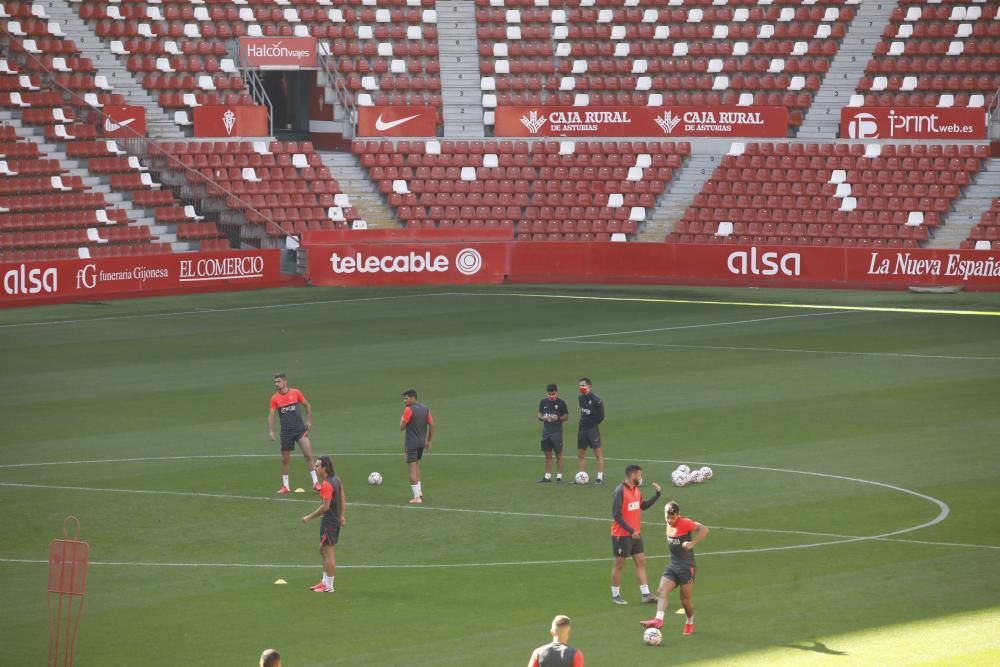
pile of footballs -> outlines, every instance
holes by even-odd
[[[692,470],[688,465],[681,464],[671,473],[671,480],[674,487],[682,487],[691,484],[700,484],[713,478],[713,472],[711,468],[707,466]]]

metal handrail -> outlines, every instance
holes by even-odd
[[[329,46],[324,42],[318,42],[318,57],[323,68],[327,75],[326,80],[326,85],[334,90],[341,105],[347,114],[352,129],[356,128],[358,116],[356,105],[343,76],[337,68],[329,52]]]
[[[986,111],[987,115],[986,121],[987,125],[987,140],[1000,139],[1000,88],[998,88],[993,95]]]
[[[254,101],[267,107],[268,113],[268,127],[270,136],[274,136],[273,105],[260,77],[259,70],[250,68],[240,67],[240,74]]]
[[[134,156],[163,161],[163,166],[158,175],[162,178],[164,172],[179,171],[185,175],[183,183],[170,184],[164,183],[164,187],[169,187],[180,200],[200,200],[204,213],[215,213],[217,218],[212,221],[232,228],[223,230],[230,242],[239,247],[243,241],[241,217],[248,224],[253,224],[245,213],[237,212],[233,215],[225,216],[226,209],[234,209],[226,201],[236,202],[246,211],[250,211],[264,224],[273,223],[287,235],[288,231],[284,229],[270,217],[259,210],[241,197],[199,170],[187,166],[181,160],[167,152],[162,144],[126,126],[119,129],[131,136],[110,140]],[[66,106],[70,106],[81,121],[100,127],[111,118],[99,108],[92,107],[82,95],[61,85],[55,78],[54,73],[45,66],[44,62],[33,54],[22,49],[16,52],[12,49],[13,39],[9,37],[7,44],[8,58],[17,60],[16,56],[21,55],[34,63],[35,69],[24,72],[28,74],[38,74],[49,88],[60,93]],[[218,202],[205,201],[216,197]],[[227,222],[223,217],[231,218]]]

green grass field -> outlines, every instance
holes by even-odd
[[[0,451],[0,665],[45,665],[48,643],[46,596],[48,546],[69,514],[79,517],[91,554],[86,603],[76,647],[77,666],[254,666],[263,647],[278,647],[287,667],[329,665],[524,665],[556,612],[574,617],[573,639],[591,666],[688,664],[997,665],[1000,656],[1000,296],[746,290],[527,286],[463,291],[298,289],[0,311],[0,378],[5,416]],[[662,648],[644,647],[638,622],[653,613],[639,602],[631,563],[624,577],[625,608],[610,603],[610,495],[626,464],[635,461],[711,533],[698,549],[697,635],[683,638],[673,597]],[[305,588],[319,580],[318,521],[304,527],[299,518],[319,504],[313,493],[277,497],[279,457],[265,430],[272,372],[283,369],[316,407],[312,439],[317,453],[332,453],[346,489],[348,522],[338,547],[337,593],[318,596]],[[571,408],[567,473],[575,472],[576,379],[588,374],[608,407],[603,433],[609,473],[606,486],[542,485],[536,409],[547,382],[558,382]],[[439,434],[423,465],[426,505],[411,507],[398,427],[401,391],[414,386],[434,412]],[[661,503],[643,516],[650,575],[655,582],[666,562]],[[716,478],[702,485],[670,489],[670,472],[681,463],[713,465]],[[309,487],[304,464],[295,454],[291,485]],[[384,473],[385,485],[371,489],[364,480],[373,469]]]

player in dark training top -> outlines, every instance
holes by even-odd
[[[556,384],[549,384],[546,389],[548,395],[540,401],[537,417],[543,424],[541,438],[541,448],[545,456],[545,470],[544,477],[538,481],[548,483],[552,481],[552,461],[554,453],[557,464],[557,471],[556,482],[562,482],[563,472],[563,423],[568,421],[568,407],[564,400],[558,398],[558,388]]]
[[[297,441],[309,468],[314,490],[319,491],[319,480],[314,469],[309,434],[311,427],[312,407],[299,389],[289,387],[285,373],[278,372],[274,376],[274,383],[277,390],[270,399],[270,407],[268,417],[268,429],[270,440],[275,441],[274,424],[274,415],[278,413],[280,425],[280,444],[282,460],[282,485],[276,493],[283,494],[289,493],[289,467],[290,455]],[[306,415],[304,421],[300,413],[300,405],[305,407]]]
[[[400,423],[400,431],[405,431],[404,450],[413,497],[409,502],[413,504],[422,504],[421,474],[419,464],[425,450],[429,451],[432,446],[432,440],[435,428],[430,408],[417,401],[417,392],[411,388],[402,394],[404,401],[404,410]]]
[[[310,514],[302,517],[303,524],[318,516],[322,516],[320,535],[320,550],[323,562],[323,575],[322,582],[310,588],[315,592],[334,592],[335,564],[335,547],[338,542],[341,528],[346,522],[344,490],[340,478],[336,476],[331,458],[327,456],[321,456],[315,462],[315,468],[324,478],[319,491],[322,504]]]
[[[534,649],[527,667],[584,667],[584,659],[582,651],[568,645],[568,641],[571,630],[571,621],[569,617],[564,615],[558,615],[553,620],[549,631],[554,641]]]
[[[591,390],[591,378],[585,377],[579,380],[579,405],[581,414],[578,426],[578,457],[579,471],[583,472],[585,468],[585,456],[588,448],[592,448],[597,462],[597,469],[596,484],[603,484],[604,464],[604,459],[601,447],[601,436],[599,428],[605,417],[603,399]]]
[[[661,487],[655,481],[652,485],[656,493],[648,500],[644,499],[639,488],[642,483],[642,467],[633,464],[626,467],[624,481],[615,488],[613,495],[611,536],[614,560],[611,581],[611,589],[612,599],[615,604],[628,604],[621,595],[620,588],[621,575],[626,558],[632,557],[634,563],[643,603],[652,603],[657,602],[656,596],[651,595],[646,574],[644,546],[641,534],[641,512],[653,506],[660,497]]]
[[[666,534],[670,555],[670,561],[661,578],[658,591],[659,600],[655,618],[639,623],[644,627],[662,628],[667,607],[669,593],[675,588],[680,587],[680,600],[686,614],[686,620],[682,635],[690,635],[694,633],[694,610],[692,595],[695,578],[695,568],[694,547],[706,537],[709,532],[708,527],[681,515],[678,503],[670,500],[665,507]]]

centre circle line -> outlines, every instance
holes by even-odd
[[[870,536],[847,536],[822,532],[715,527],[722,530],[736,530],[806,535],[836,538],[832,540],[806,544],[740,549],[711,552],[699,552],[699,556],[712,556],[772,552],[820,547],[864,541],[877,541],[936,525],[946,519],[950,512],[949,505],[934,497],[887,483],[840,475],[762,466],[718,463],[695,463],[699,465],[805,475],[871,485],[910,495],[936,505],[940,511],[934,518],[919,525]],[[44,485],[0,482],[0,487],[25,488],[42,488],[93,492],[126,493],[282,502],[313,502],[305,499],[280,499],[271,497],[142,489],[138,490]],[[209,459],[253,458],[272,458],[274,454],[217,454],[201,455],[45,462],[12,464],[0,464],[0,469],[38,466]],[[339,567],[357,569],[413,569],[580,563],[608,561],[607,557],[600,558],[517,561],[502,561],[486,563],[347,565]],[[351,503],[356,506],[365,507],[505,515],[521,517],[594,521],[608,521],[608,518],[463,508],[445,508],[425,506],[414,508],[403,505],[366,503]],[[314,566],[283,564],[166,563],[133,563],[137,565],[173,567],[244,567],[265,568]],[[435,457],[537,458],[528,454],[435,452]],[[606,460],[661,464],[680,463],[673,460],[608,458]],[[398,453],[370,452],[343,452],[334,456],[391,456],[398,457]],[[29,559],[0,558],[0,562],[23,563],[48,562]],[[94,565],[131,565],[126,562],[94,561]],[[952,545],[987,548],[1000,548],[987,545]],[[668,557],[664,555],[649,557],[655,559]]]

